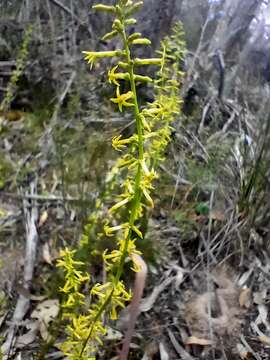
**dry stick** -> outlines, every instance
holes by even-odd
[[[188,360],[194,360],[194,357],[189,354],[180,344],[177,340],[174,335],[170,329],[167,329],[167,332],[170,340],[175,350],[180,357],[181,359]]]
[[[140,271],[136,273],[135,282],[133,292],[133,297],[131,302],[130,311],[130,318],[128,328],[123,342],[123,346],[120,355],[120,360],[126,360],[128,356],[130,345],[131,339],[134,332],[135,324],[138,316],[140,312],[139,308],[140,306],[140,302],[142,298],[143,292],[145,285],[147,273],[147,266],[141,256],[134,254],[133,256],[136,262],[140,267]]]
[[[26,238],[25,259],[23,281],[23,286],[26,291],[29,291],[31,282],[32,282],[34,272],[34,268],[36,260],[36,256],[38,241],[38,235],[36,225],[38,218],[38,211],[36,206],[32,206],[30,210],[26,201],[23,202],[24,208],[26,225]],[[12,319],[10,327],[7,334],[7,338],[1,349],[3,356],[3,360],[8,360],[11,352],[17,329],[17,328],[29,309],[30,302],[30,298],[20,294],[15,309]],[[34,183],[30,183],[31,194],[34,195],[36,187]]]
[[[58,114],[65,99],[75,79],[76,75],[76,71],[73,71],[70,76],[61,94],[58,99],[58,103],[56,104],[54,112],[50,120],[50,126],[41,137],[39,140],[39,146],[42,148],[44,157],[47,157],[49,153],[54,147],[54,143],[53,139],[52,132],[54,128],[57,124]]]
[[[40,201],[48,202],[52,202],[56,201],[61,202],[71,202],[81,201],[83,200],[79,197],[73,197],[67,196],[63,198],[63,196],[59,196],[51,194],[46,195],[32,194],[34,195],[24,194],[16,194],[5,192],[1,194],[3,197],[19,199],[24,199]],[[86,199],[85,202],[94,200],[93,199],[93,197],[89,197],[89,199]]]
[[[74,15],[73,11],[69,8],[67,7],[59,1],[57,0],[50,0],[52,3],[64,11],[73,18],[76,19],[76,20],[79,24],[84,25],[83,21],[78,17],[79,16]]]
[[[192,62],[189,68],[186,76],[186,80],[181,92],[183,94],[182,95],[186,93],[189,88],[193,86],[194,82],[194,81],[192,78],[194,71],[195,71],[196,63],[200,56],[201,52],[203,48],[203,42],[208,24],[209,24],[210,17],[208,15],[207,17],[202,28],[198,45],[192,60]],[[209,12],[212,7],[212,5],[211,5],[209,10]]]

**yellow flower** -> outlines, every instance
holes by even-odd
[[[136,140],[136,136],[134,136],[134,135],[128,138],[124,139],[122,139],[122,135],[117,135],[119,136],[115,136],[112,140],[112,145],[115,150],[120,151],[125,147],[125,145],[129,144],[135,140]]]
[[[117,73],[115,72],[118,67],[118,65],[114,67],[108,72],[109,83],[113,83],[114,84],[118,87],[120,86],[119,82],[116,80],[124,80],[124,79],[128,80],[129,78],[129,74],[127,73],[123,73],[119,72]]]
[[[130,198],[129,197],[125,197],[124,199],[118,202],[109,209],[109,213],[111,213],[115,211],[121,207],[122,207],[130,202]]]
[[[123,223],[123,224],[111,227],[106,224],[104,227],[104,231],[105,235],[109,237],[114,235],[114,233],[120,230],[128,228],[129,223]]]
[[[128,93],[120,94],[119,86],[117,86],[116,91],[116,98],[111,98],[110,100],[114,103],[118,104],[118,106],[121,113],[122,111],[122,107],[124,106],[131,107],[135,105],[132,103],[126,101],[133,98],[133,92],[131,91],[126,92]]]
[[[115,51],[103,51],[99,52],[83,51],[83,54],[85,54],[84,60],[85,59],[90,65],[91,70],[95,62],[96,61],[101,58],[118,56],[121,55],[121,51],[117,51],[117,50]]]

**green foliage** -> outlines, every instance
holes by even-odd
[[[64,269],[66,282],[62,289],[67,296],[63,304],[64,313],[71,319],[67,329],[67,339],[62,346],[64,353],[71,359],[94,359],[99,345],[102,344],[102,337],[106,332],[105,318],[117,319],[119,310],[131,299],[131,292],[126,288],[122,279],[123,273],[127,266],[134,271],[140,270],[134,255],[139,254],[136,243],[143,240],[145,232],[144,216],[154,205],[151,194],[154,188],[154,181],[158,176],[155,169],[158,162],[164,159],[164,152],[171,136],[171,124],[180,112],[179,87],[179,78],[183,74],[178,70],[183,54],[183,43],[177,44],[177,32],[183,34],[180,24],[175,28],[174,37],[166,39],[162,44],[162,50],[157,58],[142,59],[133,57],[133,47],[139,45],[150,45],[150,40],[141,37],[141,33],[129,33],[128,28],[136,23],[135,19],[130,17],[143,3],[129,0],[118,0],[114,7],[102,4],[94,5],[95,9],[110,13],[114,18],[111,32],[104,36],[102,40],[109,40],[117,36],[122,40],[122,47],[112,51],[95,52],[91,51],[83,52],[91,67],[102,58],[118,58],[116,64],[108,73],[109,82],[116,87],[116,95],[110,100],[117,105],[121,113],[127,108],[133,109],[136,127],[135,132],[127,138],[123,138],[122,134],[115,135],[112,141],[113,147],[120,155],[106,178],[106,187],[96,203],[96,211],[89,217],[81,243],[81,249],[77,252],[66,249],[63,253],[58,265]],[[104,284],[97,283],[92,286],[90,293],[90,308],[85,310],[86,304],[82,303],[82,311],[78,312],[79,303],[84,301],[82,290],[89,280],[84,271],[78,268],[86,266],[86,262],[78,262],[75,257],[94,240],[113,238],[117,247],[103,251],[102,257],[108,277]],[[139,105],[136,86],[141,83],[149,83],[155,88],[155,100],[151,103]],[[155,79],[137,73],[137,68],[146,65],[153,65],[159,68]],[[129,84],[129,90],[125,92],[120,91],[123,80]],[[179,46],[176,54],[174,46]],[[92,247],[92,251],[99,250]]]
[[[205,215],[205,216],[209,214],[209,207],[206,203],[200,202],[198,203],[197,204],[195,209],[196,211],[199,215]]]
[[[258,136],[257,145],[255,146],[252,140],[248,142],[246,136],[243,143],[239,140],[238,149],[239,152],[238,159],[240,187],[238,203],[238,211],[241,217],[249,217],[250,220],[253,226],[266,226],[270,219],[270,210],[268,198],[269,184],[268,178],[270,155],[269,141],[270,135],[270,118],[268,117],[267,121],[262,125],[258,132]]]

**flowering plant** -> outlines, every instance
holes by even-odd
[[[85,360],[94,359],[103,336],[106,332],[105,317],[106,313],[112,321],[117,319],[119,308],[123,308],[132,295],[130,290],[126,289],[122,277],[125,267],[129,266],[135,272],[139,270],[140,266],[136,259],[140,253],[136,247],[136,239],[143,239],[144,235],[140,221],[145,211],[155,206],[151,194],[154,188],[153,182],[158,176],[156,171],[157,163],[164,158],[164,151],[169,141],[172,129],[171,124],[180,111],[179,88],[179,78],[183,74],[178,71],[179,63],[183,56],[184,42],[177,55],[173,46],[176,39],[165,39],[158,57],[141,59],[133,56],[133,47],[140,45],[151,45],[150,41],[137,32],[129,32],[129,27],[137,22],[132,16],[142,5],[143,1],[118,0],[114,6],[99,4],[94,6],[94,9],[110,13],[114,18],[111,31],[104,36],[102,40],[109,40],[117,36],[122,39],[122,47],[113,51],[84,51],[85,58],[92,68],[95,63],[103,58],[117,58],[116,64],[108,73],[108,81],[116,87],[116,95],[111,99],[112,103],[116,104],[121,112],[128,108],[133,110],[135,122],[135,131],[132,136],[125,138],[118,134],[113,138],[112,143],[113,148],[123,154],[118,159],[107,178],[109,189],[104,196],[104,201],[111,197],[110,190],[114,187],[114,182],[120,181],[122,190],[110,207],[104,223],[104,235],[108,237],[112,236],[116,238],[117,247],[111,251],[105,250],[103,254],[103,259],[107,275],[107,281],[103,284],[94,284],[90,292],[91,303],[89,309],[83,313],[78,314],[72,306],[84,301],[84,296],[80,291],[84,283],[89,281],[89,275],[78,269],[82,264],[78,261],[73,259],[76,254],[67,249],[62,252],[62,258],[57,265],[65,270],[66,285],[61,289],[66,295],[66,299],[63,305],[67,315],[72,319],[67,329],[68,338],[62,345],[63,352],[72,360]],[[155,95],[155,100],[151,103],[140,106],[138,100],[137,87],[138,83],[149,83],[154,87]],[[96,206],[96,213],[90,217],[86,230],[89,234],[94,227],[102,211],[102,203],[98,200]],[[156,80],[138,73],[138,68],[146,65],[157,66],[157,75]],[[123,80],[129,84],[129,90],[125,92],[120,91]],[[83,235],[81,245],[90,240],[87,234]],[[182,27],[178,25],[178,36],[182,36]],[[175,66],[169,65],[175,62]]]

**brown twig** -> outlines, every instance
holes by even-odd
[[[77,16],[74,14],[72,10],[60,2],[61,1],[55,0],[50,0],[51,2],[59,8],[61,9],[77,21],[79,24],[84,25],[83,21]]]

